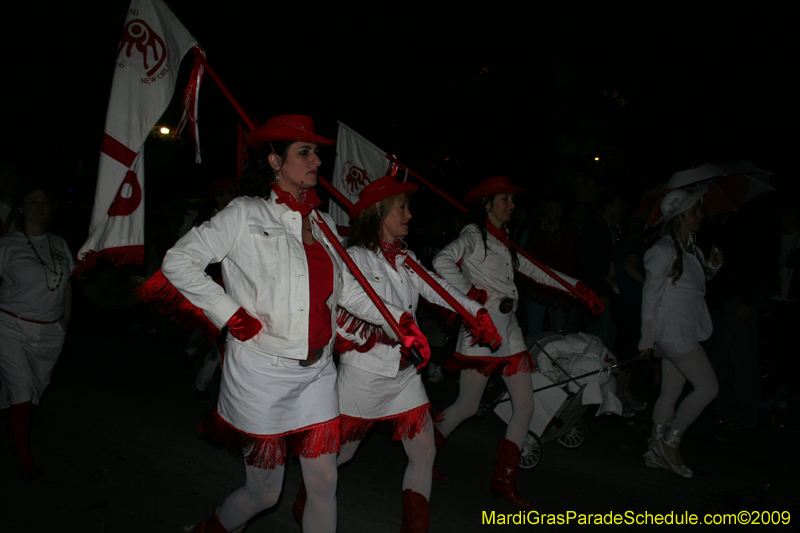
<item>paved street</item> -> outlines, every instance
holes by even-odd
[[[34,415],[33,452],[48,476],[33,482],[21,480],[7,445],[0,446],[0,529],[3,533],[176,532],[205,516],[245,479],[241,459],[203,439],[196,428],[212,405],[197,401],[190,386],[194,373],[180,362],[185,333],[162,321],[156,333],[140,326],[148,317],[146,310],[103,310],[79,297],[73,326],[50,388]],[[691,480],[646,468],[642,458],[649,429],[649,413],[627,419],[586,413],[587,436],[583,446],[570,450],[554,442],[543,445],[541,463],[534,469],[520,471],[518,485],[522,493],[537,502],[539,513],[670,513],[736,513],[740,511],[791,511],[793,520],[787,530],[800,530],[797,405],[790,405],[789,410],[754,433],[710,428],[690,434],[681,449],[688,464],[705,473]],[[431,532],[469,532],[501,527],[481,524],[483,512],[501,514],[518,512],[508,502],[493,499],[489,492],[496,443],[505,427],[492,413],[469,421],[455,432],[444,448],[439,464],[449,479],[434,482],[431,509]],[[352,463],[339,472],[339,532],[346,533],[398,532],[401,520],[400,486],[405,464],[403,448],[378,431],[365,441]],[[291,503],[299,485],[300,469],[296,460],[287,466],[284,496],[275,508],[251,522],[248,532],[299,532],[291,514]],[[435,410],[443,408],[455,398],[458,386],[454,374],[440,384],[427,384]],[[658,391],[646,388],[639,391],[651,405]],[[8,442],[5,423],[0,429],[0,442]]]

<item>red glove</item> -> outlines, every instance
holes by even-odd
[[[477,328],[470,331],[473,336],[472,345],[478,343],[487,345],[494,349],[498,348],[502,342],[502,338],[499,334],[488,312],[485,308],[480,308],[476,314]]]
[[[587,286],[583,282],[579,281],[575,284],[575,288],[581,296],[582,303],[595,315],[599,315],[603,312],[604,308],[600,298]]]
[[[482,289],[478,289],[473,285],[468,292],[466,296],[471,299],[478,302],[479,304],[484,305],[488,298],[488,294],[486,290]]]
[[[242,341],[245,341],[255,336],[262,328],[261,322],[246,311],[241,306],[227,322],[230,333],[236,338]]]
[[[430,358],[431,354],[427,339],[418,328],[411,314],[407,313],[403,313],[399,322],[399,325],[404,335],[405,339],[404,345],[401,349],[401,352],[405,358],[415,363],[418,370],[427,365]],[[416,347],[423,360],[423,362],[413,361],[411,354],[411,347]]]

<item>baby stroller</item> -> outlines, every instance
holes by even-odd
[[[616,358],[595,336],[582,333],[566,335],[542,333],[534,342],[530,349],[539,370],[531,374],[535,406],[528,433],[523,447],[519,467],[526,469],[534,468],[541,461],[542,445],[554,440],[566,448],[577,448],[584,442],[586,435],[586,425],[581,418],[590,405],[600,405],[597,415],[609,413],[621,414],[622,406],[615,394],[616,382],[611,370],[618,367]],[[507,424],[511,416],[511,404],[508,392],[481,406],[484,413],[490,408]]]

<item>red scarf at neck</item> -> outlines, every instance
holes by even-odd
[[[277,185],[273,184],[272,189],[277,196],[276,203],[281,204],[286,203],[291,210],[301,213],[302,217],[308,216],[313,209],[320,205],[320,201],[314,189],[301,189],[301,197],[299,201],[294,199],[294,197],[289,193],[280,189]]]
[[[504,225],[503,228],[498,228],[487,218],[485,223],[489,234],[493,235],[496,238],[508,248],[512,248],[512,244],[509,238]]]
[[[396,272],[397,271],[396,260],[396,256],[406,256],[407,252],[404,246],[405,243],[400,239],[396,239],[395,244],[389,244],[383,241],[380,241],[381,251],[386,259]]]

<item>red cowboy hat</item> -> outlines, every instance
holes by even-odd
[[[473,189],[467,192],[464,196],[465,203],[471,203],[481,198],[504,193],[510,193],[514,194],[523,192],[528,189],[512,186],[509,178],[504,176],[497,176],[482,181]]]
[[[349,213],[350,219],[355,219],[366,208],[380,201],[392,196],[399,194],[412,194],[418,190],[419,185],[410,183],[398,183],[393,176],[385,176],[371,183],[360,192],[358,202],[350,209]]]
[[[267,120],[266,124],[246,134],[245,139],[248,145],[259,150],[264,143],[274,141],[311,142],[322,146],[328,146],[335,143],[335,139],[328,139],[316,134],[313,120],[310,116],[298,115],[280,115]]]

